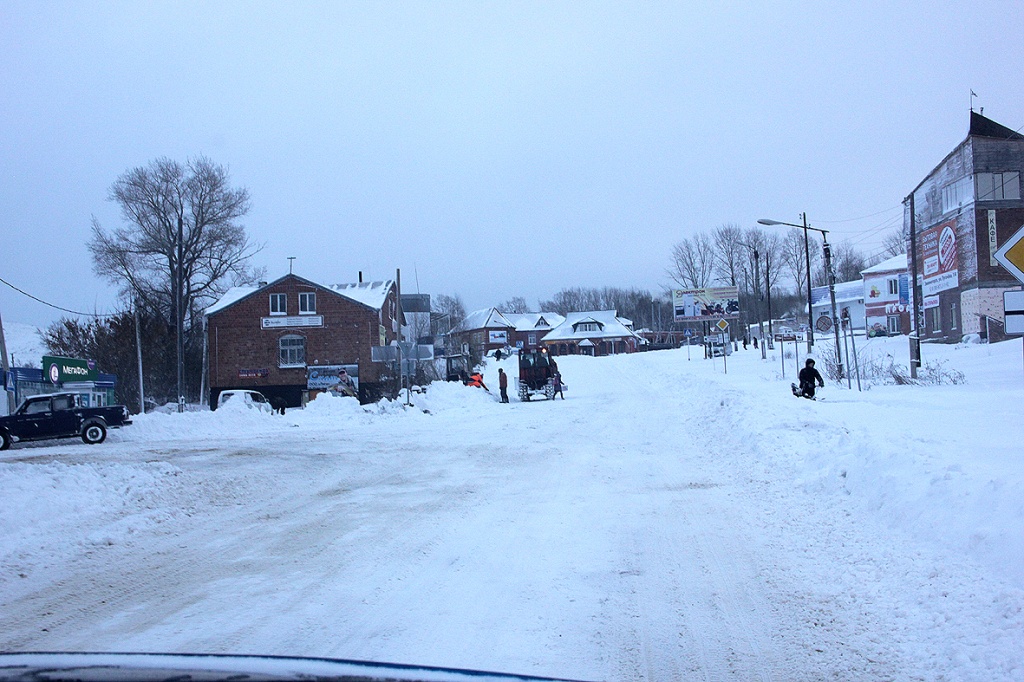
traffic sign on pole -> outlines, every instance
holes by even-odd
[[[1024,284],[1024,226],[1021,226],[994,254],[995,259],[1020,282]]]

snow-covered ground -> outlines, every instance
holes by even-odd
[[[1020,340],[989,346],[925,346],[925,358],[964,373],[967,384],[934,386],[874,386],[862,392],[828,384],[819,403],[794,398],[788,391],[800,358],[761,357],[753,348],[713,362],[685,349],[607,358],[560,358],[568,388],[565,401],[500,404],[483,390],[437,383],[409,409],[393,403],[362,409],[349,399],[326,398],[281,417],[239,410],[143,416],[98,447],[71,442],[14,448],[0,455],[0,650],[201,652],[321,656],[480,669],[585,679],[1024,680],[1024,469],[1021,465],[1022,350]],[[907,341],[881,339],[859,345],[860,355],[906,362]],[[496,393],[498,364],[491,363],[484,378]]]

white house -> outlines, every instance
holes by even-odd
[[[541,343],[548,348],[552,355],[568,355],[577,354],[599,356],[634,352],[648,342],[635,332],[631,320],[617,316],[616,310],[569,313],[563,322],[542,338]]]

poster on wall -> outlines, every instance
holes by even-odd
[[[488,344],[508,344],[508,332],[504,330],[499,331],[488,331],[489,339]]]
[[[956,239],[956,221],[955,219],[921,232],[921,249],[923,264],[923,273],[922,288],[924,296],[931,296],[959,286],[958,261]]]
[[[739,318],[738,287],[710,288],[683,290],[673,290],[673,308],[675,321],[716,321],[723,318]]]

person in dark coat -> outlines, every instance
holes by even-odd
[[[502,403],[509,403],[509,400],[507,392],[508,384],[508,379],[507,375],[502,368],[499,368],[499,375],[500,401]]]
[[[552,377],[553,390],[552,398],[553,400],[555,395],[559,396],[564,400],[563,388],[561,375],[559,371],[555,371]]]
[[[814,367],[815,363],[813,359],[808,358],[805,363],[805,367],[800,371],[798,376],[799,382],[799,388],[795,383],[792,387],[794,395],[814,400],[816,386],[824,387],[824,382],[820,374]]]

